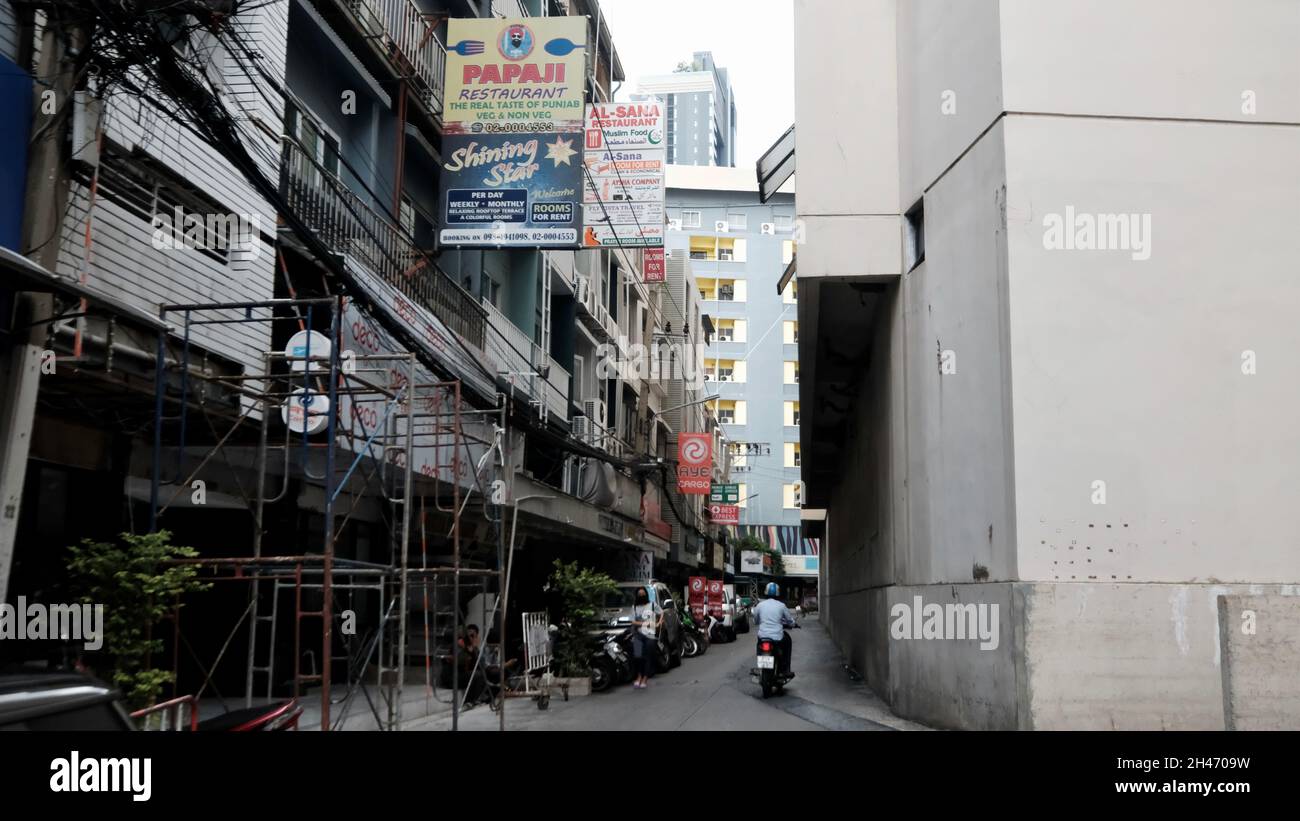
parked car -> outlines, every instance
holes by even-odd
[[[120,693],[103,682],[82,674],[67,672],[24,671],[0,676],[0,730],[93,730],[128,731],[136,729],[122,705]]]
[[[610,627],[629,625],[633,620],[636,589],[642,587],[649,587],[654,590],[655,599],[664,610],[664,622],[659,637],[660,652],[657,662],[659,673],[680,665],[683,655],[682,629],[677,604],[665,583],[652,580],[648,583],[640,582],[618,582],[616,591],[606,595],[601,615]]]
[[[725,584],[724,589],[724,616],[723,623],[733,636],[737,633],[747,633],[750,629],[750,623],[749,608],[737,593],[734,584]]]

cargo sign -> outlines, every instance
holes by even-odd
[[[529,135],[445,135],[442,179],[444,227],[440,231],[439,241],[446,246],[531,247],[577,247],[581,217],[579,212],[582,169],[576,144],[581,134],[554,133]]]
[[[740,499],[739,488],[739,484],[731,483],[733,484],[713,484],[711,487],[710,502],[729,504],[738,504]]]
[[[512,19],[453,19],[448,21],[445,89],[444,134],[496,134],[532,132],[582,131],[584,123],[584,98],[586,71],[587,18],[577,15]]]
[[[651,98],[643,102],[594,104],[587,106],[584,151],[586,174],[584,190],[584,246],[662,247],[664,242],[664,212],[666,153],[664,137],[665,105],[659,98]]]
[[[678,491],[683,494],[705,495],[710,492],[712,468],[712,440],[710,434],[700,433],[684,433],[679,435],[678,450]]]

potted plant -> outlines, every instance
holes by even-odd
[[[548,581],[548,588],[558,599],[561,608],[552,664],[557,683],[569,695],[586,695],[590,693],[590,634],[600,626],[598,615],[606,595],[616,591],[616,584],[608,574],[580,566],[577,562],[566,563],[556,558],[553,572]]]
[[[166,530],[142,535],[122,534],[120,543],[98,542],[88,539],[70,547],[69,572],[83,602],[103,605],[105,614],[103,655],[106,677],[122,692],[133,710],[156,703],[164,686],[175,683],[172,672],[153,667],[153,655],[163,650],[163,639],[155,638],[153,628],[174,608],[180,607],[181,594],[209,589],[211,585],[197,580],[198,568],[190,564],[176,564],[176,559],[197,557],[198,551],[192,548],[172,545],[170,533]]]

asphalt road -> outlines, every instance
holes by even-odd
[[[885,730],[891,727],[840,709],[845,698],[852,697],[854,685],[841,667],[839,655],[816,619],[807,619],[804,629],[793,631],[795,678],[782,695],[763,700],[759,686],[751,681],[749,671],[755,662],[754,633],[742,634],[735,643],[714,645],[702,656],[684,660],[681,666],[653,677],[647,690],[633,690],[629,683],[607,691],[564,701],[558,694],[553,695],[548,710],[540,710],[528,699],[511,699],[507,706],[507,729],[516,730]],[[498,717],[484,705],[462,714],[459,727],[464,730],[496,730]],[[443,730],[451,728],[449,719],[433,721],[420,729]]]

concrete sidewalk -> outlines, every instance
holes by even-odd
[[[864,681],[852,679],[845,665],[845,660],[815,613],[801,618],[801,629],[792,632],[795,679],[784,695],[774,701],[780,708],[830,729],[841,729],[833,725],[840,721],[845,729],[929,730],[933,728],[903,719],[893,714],[888,705],[868,688]],[[791,708],[779,703],[785,701],[795,702]],[[864,721],[878,726],[857,726]]]

